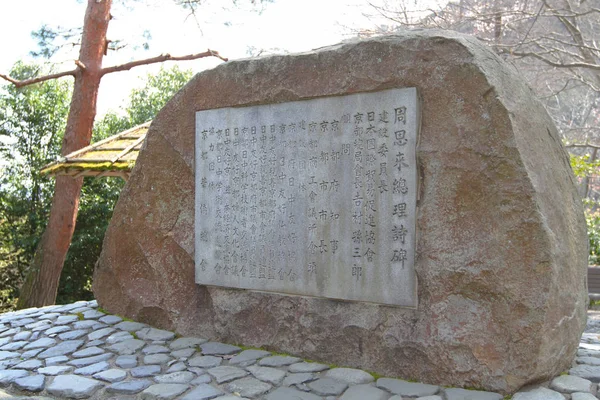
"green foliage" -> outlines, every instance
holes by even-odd
[[[589,243],[589,265],[600,265],[600,213],[596,212],[590,212],[586,214],[586,219],[588,235]]]
[[[570,154],[571,161],[571,166],[576,177],[580,178],[584,178],[588,176],[597,175],[598,170],[600,166],[600,160],[592,162],[589,161],[590,155],[588,154],[581,156]]]
[[[66,81],[50,81],[18,89],[9,85],[0,91],[0,310],[13,307],[26,269],[30,262],[46,222],[53,191],[53,183],[39,173],[41,167],[57,157],[60,146],[61,135],[65,127],[69,101],[70,87]],[[16,79],[26,79],[37,75],[39,67],[16,63],[10,73]]]
[[[55,160],[59,154],[68,112],[71,88],[68,82],[60,80],[46,82],[17,89],[11,85],[0,89],[0,312],[14,308],[26,270],[32,260],[38,242],[45,228],[53,194],[54,180],[38,173],[43,166]],[[59,286],[57,302],[62,303],[92,299],[91,282],[94,265],[100,254],[104,235],[120,192],[124,183],[120,178],[105,177],[99,179],[85,178],[82,190],[76,227],[65,263]],[[125,130],[153,118],[178,89],[186,83],[192,75],[190,71],[182,71],[175,67],[169,70],[163,69],[155,76],[149,74],[145,86],[132,92],[130,103],[124,110],[125,116],[109,113],[94,125],[93,141],[97,141]],[[16,63],[10,75],[18,79],[26,79],[37,75],[40,67]]]

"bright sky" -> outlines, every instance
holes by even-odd
[[[161,54],[184,55],[203,51],[210,48],[231,59],[248,57],[249,48],[274,52],[297,52],[337,43],[353,35],[349,27],[362,27],[371,28],[375,25],[363,16],[364,12],[374,13],[365,0],[275,0],[264,5],[261,14],[245,0],[237,0],[240,6],[234,7],[231,0],[206,0],[198,16],[198,22],[172,0],[113,0],[112,14],[114,18],[109,25],[108,39],[122,39],[139,47],[131,46],[116,52],[110,52],[103,65],[108,66]],[[30,34],[45,24],[50,26],[75,27],[81,26],[87,1],[65,0],[30,0],[8,1],[4,0],[0,17],[0,71],[7,72],[18,59],[29,60],[29,51],[38,49]],[[159,65],[109,75],[103,78],[99,100],[99,114],[105,113],[109,108],[117,109],[127,97],[132,88],[142,86],[141,76],[159,69]],[[197,72],[217,65],[222,62],[213,58],[178,64],[183,68],[190,68]],[[71,69],[77,53],[72,51],[62,54],[52,61],[64,61],[64,64],[55,67],[57,71]],[[149,31],[152,37],[148,52],[138,46],[143,42],[142,35],[145,30]],[[410,0],[416,3],[428,3],[435,0]]]

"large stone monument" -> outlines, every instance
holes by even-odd
[[[276,350],[314,359],[420,381],[511,392],[524,385],[559,374],[570,365],[585,323],[587,243],[583,214],[568,159],[551,120],[514,69],[474,39],[453,33],[419,31],[338,45],[303,54],[236,61],[199,74],[164,107],[151,126],[134,171],[117,204],[94,276],[94,292],[101,306],[112,312],[187,334]]]

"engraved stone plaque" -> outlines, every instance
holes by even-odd
[[[196,113],[196,164],[195,241],[196,283],[200,284],[404,306],[417,306],[416,279],[414,271],[418,180],[416,153],[419,125],[419,104],[416,88],[405,88],[284,103],[200,111]]]

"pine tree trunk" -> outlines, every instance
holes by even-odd
[[[55,191],[50,212],[49,222],[38,246],[20,294],[17,308],[37,307],[54,304],[62,269],[75,227],[80,191],[84,179],[65,176],[56,177]],[[79,59],[81,63],[75,78],[74,87],[61,154],[65,155],[90,144],[96,110],[97,97],[101,78],[102,59],[107,45],[106,34],[110,18],[111,0],[88,0],[84,23]]]

